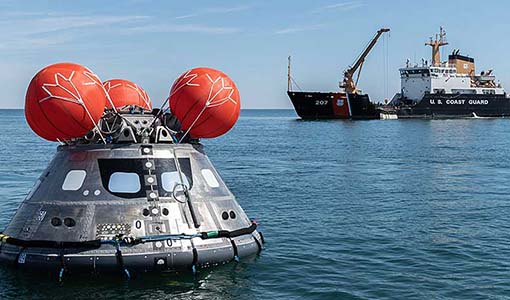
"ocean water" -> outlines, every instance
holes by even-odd
[[[332,121],[300,121],[292,110],[248,110],[243,112],[235,128],[223,137],[203,141],[210,158],[249,216],[258,221],[266,240],[265,250],[257,257],[210,270],[201,270],[195,278],[189,274],[143,276],[130,281],[118,278],[72,277],[59,284],[56,278],[24,273],[4,268],[0,269],[0,299],[317,299],[504,299],[510,296],[510,119],[460,120]],[[22,111],[2,110],[0,114],[0,204],[0,229],[5,227],[20,203],[55,151],[55,144],[44,141],[34,135],[26,125]]]

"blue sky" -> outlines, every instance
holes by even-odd
[[[204,66],[220,69],[232,77],[240,89],[243,108],[292,108],[286,94],[286,67],[288,54],[293,56],[293,76],[303,90],[336,91],[343,71],[354,59],[380,27],[391,27],[391,34],[378,44],[365,63],[359,85],[375,102],[390,97],[399,90],[398,68],[408,59],[419,61],[423,58],[430,59],[430,48],[423,46],[428,37],[436,33],[440,25],[445,27],[449,44],[443,54],[448,54],[454,47],[476,58],[477,70],[493,68],[501,83],[510,89],[510,62],[508,58],[510,31],[510,3],[506,1],[382,1],[358,0],[348,1],[330,0],[308,1],[163,1],[138,0],[118,1],[24,1],[0,0],[0,79],[3,93],[0,106],[6,108],[23,107],[26,88],[33,75],[45,65],[63,61],[70,61],[89,66],[102,80],[121,78],[132,80],[146,89],[155,104],[159,105],[167,97],[169,88],[176,77],[189,68]]]

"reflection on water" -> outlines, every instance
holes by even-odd
[[[249,266],[244,263],[226,265],[212,270],[203,270],[196,275],[189,272],[179,273],[151,274],[140,274],[129,281],[124,280],[121,276],[81,274],[67,274],[62,283],[58,283],[55,275],[43,274],[34,274],[3,268],[0,277],[2,284],[2,299],[10,298],[29,299],[37,298],[42,299],[60,298],[73,299],[171,299],[237,299],[241,296],[251,298],[249,287],[249,278],[242,275],[248,272]]]

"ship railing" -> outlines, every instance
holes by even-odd
[[[406,69],[425,68],[445,68],[456,69],[456,64],[442,63],[440,65],[436,65],[436,66],[428,64],[424,64],[420,65],[417,64],[413,65],[406,65],[400,68],[402,69]]]

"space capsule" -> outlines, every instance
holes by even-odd
[[[153,109],[149,98],[143,89],[127,81],[109,81],[103,84],[93,72],[80,65],[66,63],[49,66],[35,75],[27,90],[25,112],[30,127],[43,138],[60,142],[55,155],[21,204],[8,226],[0,235],[0,261],[22,269],[55,271],[61,280],[66,274],[82,272],[106,273],[117,272],[127,277],[137,272],[187,270],[216,266],[259,253],[263,246],[263,237],[257,230],[257,224],[247,216],[208,158],[198,138],[219,136],[231,128],[239,116],[240,100],[238,91],[231,79],[222,72],[206,68],[192,69],[176,80],[171,90],[169,100],[171,109]]]

